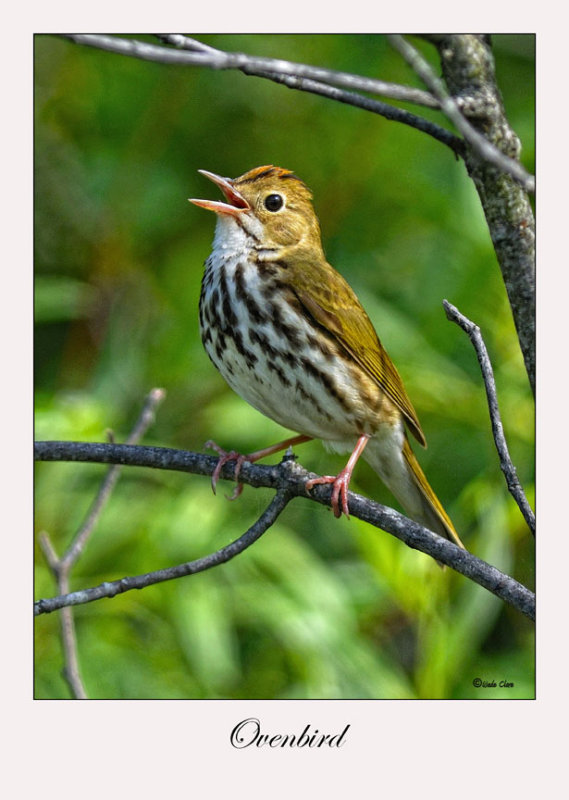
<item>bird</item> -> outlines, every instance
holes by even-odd
[[[348,488],[355,464],[362,455],[412,519],[464,549],[456,529],[424,474],[411,447],[408,432],[423,446],[427,446],[425,436],[397,369],[389,357],[359,299],[344,277],[327,262],[323,249],[320,224],[313,205],[312,191],[293,171],[272,165],[258,166],[233,179],[202,169],[198,171],[222,190],[223,200],[189,199],[192,204],[215,213],[217,219],[211,253],[206,260],[199,302],[199,326],[205,352],[231,388],[255,409],[298,435],[248,456],[219,448],[213,441],[206,443],[221,455],[211,480],[214,491],[223,463],[236,458],[236,479],[243,461],[253,461],[292,445],[319,438],[331,452],[352,454],[338,475],[327,475],[306,480],[307,493],[317,484],[332,484],[331,505],[336,517],[349,514]]]

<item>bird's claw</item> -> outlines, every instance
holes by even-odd
[[[336,476],[323,476],[308,480],[305,484],[305,488],[308,493],[315,485],[329,484],[333,484],[331,499],[331,504],[335,517],[339,518],[343,512],[349,520],[349,513],[347,493],[351,476],[351,473],[344,469]],[[341,509],[338,501],[341,500]]]
[[[216,487],[223,467],[228,461],[236,460],[235,475],[235,480],[237,481],[243,463],[248,460],[248,457],[235,451],[226,451],[211,440],[208,440],[203,447],[214,450],[219,456],[218,462],[212,474],[211,482],[213,493],[216,494]],[[243,484],[237,483],[231,495],[226,495],[227,499],[232,501],[239,497],[243,489]]]

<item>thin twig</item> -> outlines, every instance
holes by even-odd
[[[508,489],[516,501],[533,535],[535,536],[535,516],[518,478],[517,473],[510,456],[499,411],[495,381],[491,362],[479,327],[465,316],[453,305],[443,299],[443,305],[448,319],[456,323],[467,333],[475,349],[482,373],[486,392],[494,439],[500,462],[501,469],[505,477]]]
[[[409,86],[405,86],[354,74],[275,58],[253,56],[245,53],[225,51],[201,45],[194,40],[174,34],[161,35],[162,40],[166,39],[178,49],[166,48],[137,40],[94,34],[65,34],[64,36],[79,44],[83,44],[148,60],[169,63],[203,66],[221,70],[228,69],[237,69],[249,75],[255,75],[259,73],[275,73],[311,79],[323,83],[349,89],[371,93],[432,108],[438,108],[439,102],[431,93]]]
[[[120,466],[115,465],[109,469],[103,481],[83,524],[80,528],[61,560],[61,567],[68,570],[75,562],[82,552],[89,537],[100,516],[103,509],[112,492],[120,474]],[[154,388],[149,393],[145,400],[142,410],[136,423],[126,440],[126,444],[136,444],[142,437],[150,426],[154,422],[156,409],[165,397],[165,390],[158,388]]]
[[[535,615],[535,598],[533,593],[513,579],[465,550],[391,509],[371,500],[348,492],[350,514],[388,532],[411,547],[427,554],[471,579],[533,619]],[[35,460],[54,461],[72,461],[125,464],[173,470],[211,476],[218,462],[217,458],[193,452],[157,447],[68,442],[38,442],[35,446]],[[286,457],[279,466],[267,466],[245,462],[239,473],[239,482],[258,487],[262,486],[285,491],[289,499],[296,496],[315,501],[327,506],[331,506],[331,487],[317,485],[308,496],[305,489],[306,480],[316,477]],[[221,470],[221,478],[235,480],[235,462],[227,462]],[[46,612],[50,601],[39,601],[35,608],[37,614]],[[107,596],[104,588],[98,587],[99,596]]]
[[[153,34],[159,39],[166,44],[182,49],[190,51],[199,52],[220,53],[219,49],[210,46],[193,38],[180,34]]]
[[[261,77],[285,85],[289,88],[316,94],[378,114],[389,120],[401,122],[428,134],[450,147],[460,156],[462,149],[462,141],[449,131],[424,118],[385,103],[379,102],[355,93],[336,89],[342,85],[336,78],[345,74],[337,71],[318,69],[319,74],[328,73],[330,80],[314,80],[296,71],[292,74],[285,74],[281,71],[255,69],[250,66],[241,70],[246,74]],[[411,87],[349,75],[351,87],[396,99],[415,103],[435,108],[439,108],[439,102],[430,94]],[[179,34],[156,34],[162,41],[185,50],[212,53],[222,57],[225,53],[190,37]],[[293,65],[312,70],[316,69],[305,65]],[[354,81],[355,77],[362,82],[357,87]]]
[[[286,490],[279,490],[267,508],[259,518],[242,536],[215,552],[199,559],[149,573],[105,583],[93,588],[38,601],[35,605],[35,614],[49,613],[60,608],[87,603],[104,597],[111,598],[121,593],[134,589],[141,589],[151,585],[201,572],[229,561],[257,541],[275,521],[292,497]]]
[[[76,633],[73,612],[70,607],[64,607],[60,616],[60,627],[63,650],[63,676],[69,686],[72,696],[76,699],[87,699],[87,694],[80,673]],[[62,566],[62,562],[57,555],[47,531],[41,531],[39,540],[41,548],[48,564],[54,574],[60,595],[66,595],[69,591],[70,586],[69,579],[69,569]]]
[[[503,153],[474,128],[462,113],[455,99],[449,95],[442,81],[437,76],[429,64],[417,50],[400,35],[388,35],[389,42],[403,57],[439,101],[442,113],[452,122],[482,159],[494,165],[520,182],[526,191],[535,192],[535,178],[527,172],[519,162]]]
[[[368,97],[331,86],[312,80],[292,75],[281,75],[277,73],[266,73],[256,72],[257,76],[267,78],[290,88],[315,94],[380,115],[386,119],[402,123],[429,135],[452,149],[455,154],[459,156],[463,155],[464,141],[448,130],[431,121],[410,112]]]
[[[95,499],[83,523],[67,549],[61,558],[57,555],[48,533],[43,530],[40,535],[40,545],[49,566],[55,577],[60,595],[68,595],[70,586],[70,572],[83,550],[118,479],[121,467],[115,464],[108,470]],[[73,696],[78,699],[86,699],[87,695],[80,675],[75,626],[71,607],[63,607],[60,623],[64,654],[64,667],[63,674],[69,685]],[[140,415],[127,440],[127,444],[135,444],[144,434],[153,421],[156,409],[165,396],[164,389],[152,389],[146,399]]]
[[[423,132],[450,147],[456,155],[463,155],[463,141],[450,131],[428,120],[407,111],[339,87],[343,86],[433,107],[432,97],[427,93],[417,89],[336,71],[283,60],[251,56],[247,54],[221,51],[179,34],[163,34],[158,37],[182,49],[158,46],[136,40],[92,34],[66,34],[62,36],[76,43],[124,55],[160,63],[208,67],[214,69],[237,69],[245,74],[265,78],[294,89],[315,94],[378,114],[389,120],[400,122]]]

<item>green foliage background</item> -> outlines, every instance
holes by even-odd
[[[197,306],[202,269],[213,236],[214,216],[187,204],[187,197],[216,197],[216,189],[197,173],[198,167],[234,177],[255,166],[272,163],[294,169],[313,190],[328,259],[354,286],[402,375],[430,444],[418,457],[469,549],[533,588],[533,541],[505,486],[492,440],[484,392],[475,355],[466,335],[447,321],[440,302],[446,297],[480,325],[493,360],[506,434],[519,476],[533,503],[534,435],[533,405],[501,277],[477,196],[463,166],[444,146],[416,131],[363,111],[237,73],[158,65],[85,48],[51,36],[37,36],[35,55],[36,438],[103,441],[108,427],[124,441],[151,386],[163,386],[169,393],[144,443],[200,450],[207,438],[248,453],[287,435],[232,393],[209,362],[198,339]],[[202,574],[81,607],[75,610],[81,669],[91,698],[529,698],[534,696],[534,639],[532,623],[479,587],[358,520],[335,520],[324,507],[298,500],[257,544],[228,564]],[[75,589],[197,558],[238,537],[261,513],[272,493],[247,487],[238,503],[225,502],[226,485],[213,497],[208,479],[131,468],[124,473],[72,578]],[[198,38],[220,48],[305,62],[405,83],[419,84],[381,35],[217,35]],[[62,552],[85,514],[105,471],[97,465],[38,464],[36,478],[36,523]],[[510,122],[522,140],[524,166],[534,170],[534,37],[494,36],[497,73]],[[36,697],[67,698],[57,614],[36,619]],[[302,464],[322,474],[338,470],[343,462],[314,441],[296,450]],[[395,502],[366,464],[360,463],[351,487],[388,504]],[[38,548],[36,562],[36,597],[52,596],[56,589]],[[510,688],[474,689],[475,678],[514,683]],[[437,66],[435,50],[419,40],[416,44]]]

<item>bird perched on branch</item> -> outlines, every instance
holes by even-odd
[[[268,165],[255,168],[234,180],[199,170],[222,190],[224,201],[192,199],[193,204],[215,212],[217,220],[212,252],[205,265],[199,308],[201,336],[208,355],[232,389],[263,414],[300,435],[246,457],[216,448],[221,456],[212,479],[214,488],[222,465],[230,459],[253,461],[290,445],[317,438],[335,452],[352,452],[347,464],[337,476],[325,476],[307,481],[308,492],[316,484],[331,483],[334,514],[349,516],[347,490],[354,466],[362,454],[412,519],[463,547],[452,523],[427,480],[409,444],[407,430],[425,447],[425,437],[397,370],[384,349],[367,314],[347,281],[325,260],[318,219],[313,208],[311,191],[292,171]]]

